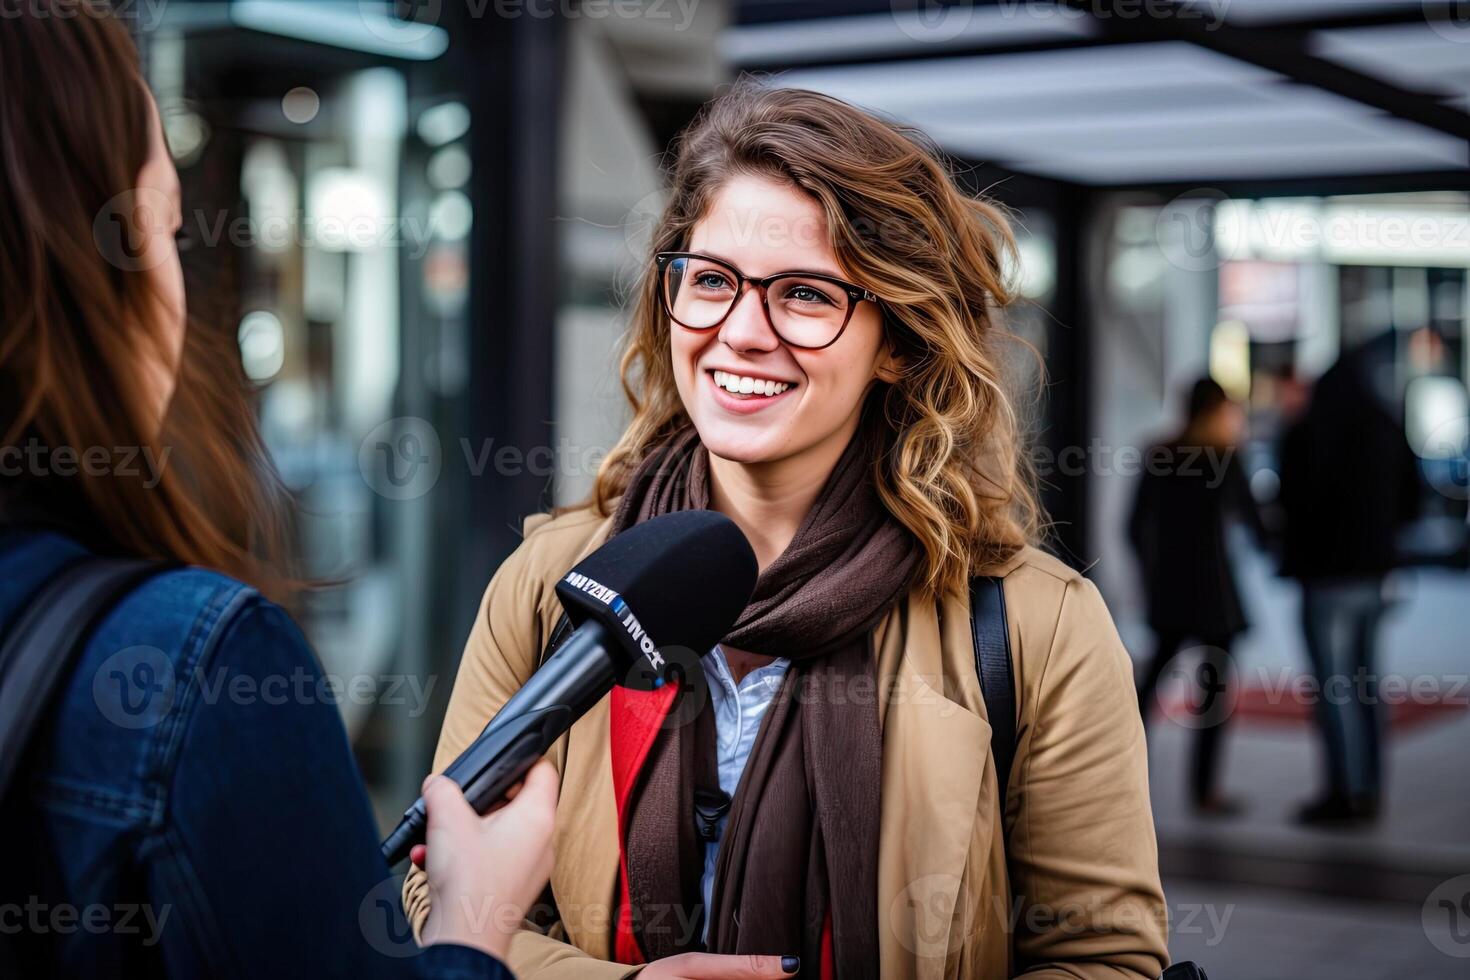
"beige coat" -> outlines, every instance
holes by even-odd
[[[986,710],[976,674],[966,595],[925,602],[914,593],[879,625],[875,638],[880,688],[894,691],[880,706],[883,742],[877,909],[882,976],[891,980],[955,978],[1156,978],[1167,963],[1167,913],[1159,879],[1146,769],[1146,752],[1128,658],[1095,585],[1036,549],[1026,549],[1001,568],[1018,694],[1017,744],[1004,819],[1000,819]],[[511,944],[508,963],[522,980],[623,978],[638,969],[610,962],[618,851],[608,741],[608,698],[602,699],[548,754],[562,775],[551,882],[560,920],[548,936],[526,929]],[[586,510],[527,519],[527,538],[493,576],[466,646],[436,754],[436,772],[453,760],[530,673],[561,611],[552,589],[562,574],[605,539],[609,522]],[[415,868],[404,885],[405,906],[417,929],[429,911],[425,876]]]

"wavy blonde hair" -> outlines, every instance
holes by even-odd
[[[970,575],[1006,560],[1037,536],[1041,514],[1013,403],[1002,380],[1002,342],[1015,339],[998,324],[998,311],[1014,299],[1004,263],[1016,250],[1006,213],[996,203],[964,193],[952,179],[941,152],[921,133],[888,122],[836,99],[813,91],[764,87],[746,79],[706,106],[677,142],[668,202],[653,231],[651,251],[635,290],[632,322],[621,364],[622,385],[633,411],[630,425],[599,468],[589,504],[605,515],[646,453],[690,421],[674,384],[668,321],[661,310],[652,252],[683,249],[721,187],[734,176],[751,175],[788,182],[811,195],[824,210],[834,251],[846,274],[881,297],[885,335],[901,359],[902,378],[894,384],[878,381],[869,393],[862,424],[874,451],[873,477],[887,509],[916,536],[926,555],[919,582],[931,594],[963,588]]]

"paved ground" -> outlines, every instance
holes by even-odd
[[[1166,883],[1176,929],[1172,944],[1175,958],[1196,959],[1208,968],[1213,980],[1319,977],[1371,980],[1470,977],[1470,788],[1465,755],[1470,746],[1470,711],[1451,710],[1392,736],[1387,747],[1388,786],[1384,816],[1373,828],[1332,832],[1299,828],[1290,821],[1294,809],[1319,789],[1319,745],[1311,725],[1234,718],[1225,736],[1223,790],[1248,806],[1244,815],[1226,820],[1201,820],[1186,807],[1185,778],[1191,732],[1165,718],[1151,727],[1151,779]],[[1383,635],[1381,672],[1430,679],[1447,692],[1470,671],[1470,578],[1454,571],[1417,572],[1405,582],[1404,602],[1388,620]],[[1304,659],[1295,625],[1298,596],[1293,585],[1270,578],[1261,564],[1247,564],[1243,585],[1256,626],[1237,650],[1236,665],[1247,678],[1270,678],[1299,669]],[[1148,649],[1141,630],[1124,615],[1119,623],[1136,654]]]
[[[1192,959],[1204,966],[1212,980],[1464,980],[1470,973],[1470,959],[1448,956],[1431,945],[1421,924],[1420,909],[1399,904],[1356,901],[1170,878],[1166,883],[1176,928],[1171,938],[1171,952],[1175,959]],[[1470,945],[1457,947],[1451,944],[1448,948],[1470,954]],[[1214,920],[1197,908],[1209,909],[1216,908]]]

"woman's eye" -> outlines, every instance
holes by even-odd
[[[717,273],[709,272],[699,273],[695,278],[695,284],[701,288],[712,289],[722,289],[728,287],[728,280],[723,276]]]
[[[787,298],[801,303],[819,303],[831,305],[832,300],[825,294],[813,287],[805,285],[797,285],[787,291]]]

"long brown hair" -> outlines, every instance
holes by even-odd
[[[214,568],[281,598],[289,581],[279,572],[285,500],[256,430],[238,357],[229,336],[195,321],[188,324],[175,392],[160,432],[143,369],[145,351],[166,347],[148,274],[106,253],[95,224],[135,187],[151,148],[152,104],[130,36],[102,5],[65,0],[32,0],[19,15],[0,16],[0,450],[10,461],[0,490],[0,520],[58,525],[102,553],[174,560]]]
[[[634,413],[629,426],[598,472],[590,504],[603,513],[624,489],[634,466],[671,431],[689,422],[673,378],[668,321],[661,310],[652,252],[683,249],[722,186],[734,176],[753,175],[793,184],[822,205],[835,254],[847,274],[883,299],[885,333],[902,360],[901,380],[875,384],[863,413],[864,433],[874,447],[873,476],[886,507],[919,539],[928,557],[921,584],[933,593],[960,588],[972,573],[1005,560],[1036,537],[1042,519],[1028,454],[1021,451],[1021,429],[1003,377],[1004,344],[1014,339],[998,320],[1014,294],[1004,262],[1016,252],[1006,213],[994,202],[964,193],[949,174],[943,154],[921,133],[895,125],[834,98],[812,91],[764,87],[747,78],[708,105],[680,139],[672,169],[669,200],[653,232],[651,250],[637,289],[622,369],[623,387]]]

